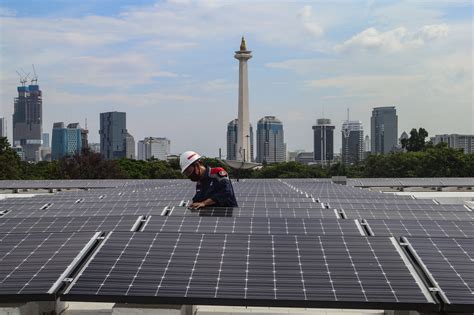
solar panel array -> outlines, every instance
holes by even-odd
[[[465,178],[365,178],[353,179],[349,180],[348,184],[358,187],[474,187],[474,178],[463,177]]]
[[[432,200],[424,200],[361,189],[364,180],[352,180],[349,186],[337,185],[325,179],[274,179],[233,182],[239,208],[208,208],[192,212],[187,207],[194,193],[193,183],[183,180],[32,181],[0,181],[0,189],[62,189],[58,192],[17,199],[0,200],[0,301],[52,300],[58,297],[65,300],[141,303],[156,303],[308,307],[409,309],[425,311],[474,311],[473,295],[474,217],[472,209],[461,205],[441,205]],[[450,182],[445,179],[421,179],[408,182],[412,184]],[[377,186],[388,183],[400,184],[400,179],[375,179]],[[463,179],[460,184],[470,183],[472,179]]]

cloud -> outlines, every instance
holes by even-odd
[[[443,37],[447,36],[449,31],[449,28],[447,24],[439,24],[437,25],[426,25],[421,28],[415,36],[415,37],[419,37],[425,40],[432,40]]]
[[[300,15],[302,19],[304,27],[310,34],[318,37],[322,35],[323,31],[322,27],[315,22],[313,16],[312,7],[309,5],[305,5],[301,11]]]
[[[19,17],[14,10],[1,17],[0,100],[2,115],[10,117],[17,84],[15,70],[35,63],[44,94],[45,126],[50,127],[52,119],[72,120],[86,112],[89,117],[98,117],[98,112],[112,109],[125,110],[131,119],[129,129],[136,137],[165,134],[172,139],[175,152],[187,148],[188,140],[182,126],[192,126],[195,115],[205,120],[219,112],[218,122],[202,127],[202,136],[196,142],[196,149],[206,154],[217,151],[216,146],[225,146],[225,124],[236,116],[238,66],[232,56],[243,33],[254,56],[249,64],[251,113],[259,116],[274,113],[285,121],[285,137],[290,147],[309,147],[311,142],[311,126],[321,104],[326,104],[327,113],[335,122],[345,119],[345,108],[351,105],[351,115],[363,120],[370,116],[370,107],[396,103],[399,109],[401,129],[426,121],[432,129],[472,130],[472,119],[465,114],[472,111],[472,20],[455,10],[472,9],[471,0],[454,4],[450,1],[422,2],[389,2],[371,1],[366,5],[356,2],[314,2],[278,1],[274,2],[241,0],[209,1],[175,0],[158,1],[153,5],[121,7],[119,14],[99,15],[95,12],[74,14],[72,4],[66,19],[52,7],[51,14],[30,16],[23,12]],[[305,136],[301,133],[303,118],[309,121]],[[274,82],[283,82],[285,87],[277,86]],[[293,113],[287,113],[290,105]]]
[[[427,41],[431,41],[440,38],[445,37],[448,33],[448,25],[444,24],[437,25],[426,25],[417,31],[411,33],[404,27],[399,27],[382,33],[373,27],[367,29],[355,35],[340,45],[335,46],[336,51],[341,52],[352,50],[378,50],[386,52],[399,52],[411,48],[415,48],[424,45]]]
[[[225,79],[214,79],[216,80],[211,80],[204,83],[202,89],[208,92],[219,92],[224,91],[233,90],[237,91],[238,85]]]

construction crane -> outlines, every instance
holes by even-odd
[[[34,64],[32,64],[33,71],[34,75],[32,79],[31,78],[31,83],[33,86],[33,82],[34,82],[36,86],[38,79],[37,73],[36,73]]]
[[[25,84],[28,80],[28,75],[23,75],[19,73],[21,72],[17,71],[15,72],[19,75],[20,79],[20,84],[21,82],[22,86],[25,86]]]

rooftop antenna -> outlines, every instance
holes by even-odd
[[[33,86],[33,82],[34,82],[36,86],[38,79],[37,73],[36,73],[34,64],[32,64],[33,71],[34,75],[32,79],[31,78],[31,83]]]
[[[88,129],[87,126],[87,116],[85,119],[85,129],[87,130]]]
[[[349,121],[349,119],[350,115],[349,117],[350,111],[349,113],[349,108],[347,108],[347,121]]]

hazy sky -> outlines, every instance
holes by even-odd
[[[442,133],[474,133],[473,86],[473,5],[471,0],[391,1],[219,1],[82,0],[78,1],[2,0],[0,10],[0,116],[7,116],[11,140],[11,116],[19,78],[15,71],[22,68],[27,72],[31,72],[31,63],[35,64],[43,97],[43,131],[51,133],[52,123],[58,121],[88,123],[90,142],[99,142],[99,112],[116,110],[127,112],[127,128],[137,141],[147,136],[169,137],[174,154],[191,148],[209,156],[216,156],[220,147],[226,152],[226,124],[237,116],[238,61],[232,58],[243,34],[254,57],[249,62],[250,120],[254,125],[265,115],[275,115],[282,121],[289,150],[302,149],[313,151],[312,126],[323,114],[336,125],[335,148],[339,151],[341,140],[340,127],[350,107],[350,119],[363,121],[365,135],[370,133],[371,108],[379,106],[396,106],[399,120],[399,134],[414,127],[425,127],[431,135]]]

